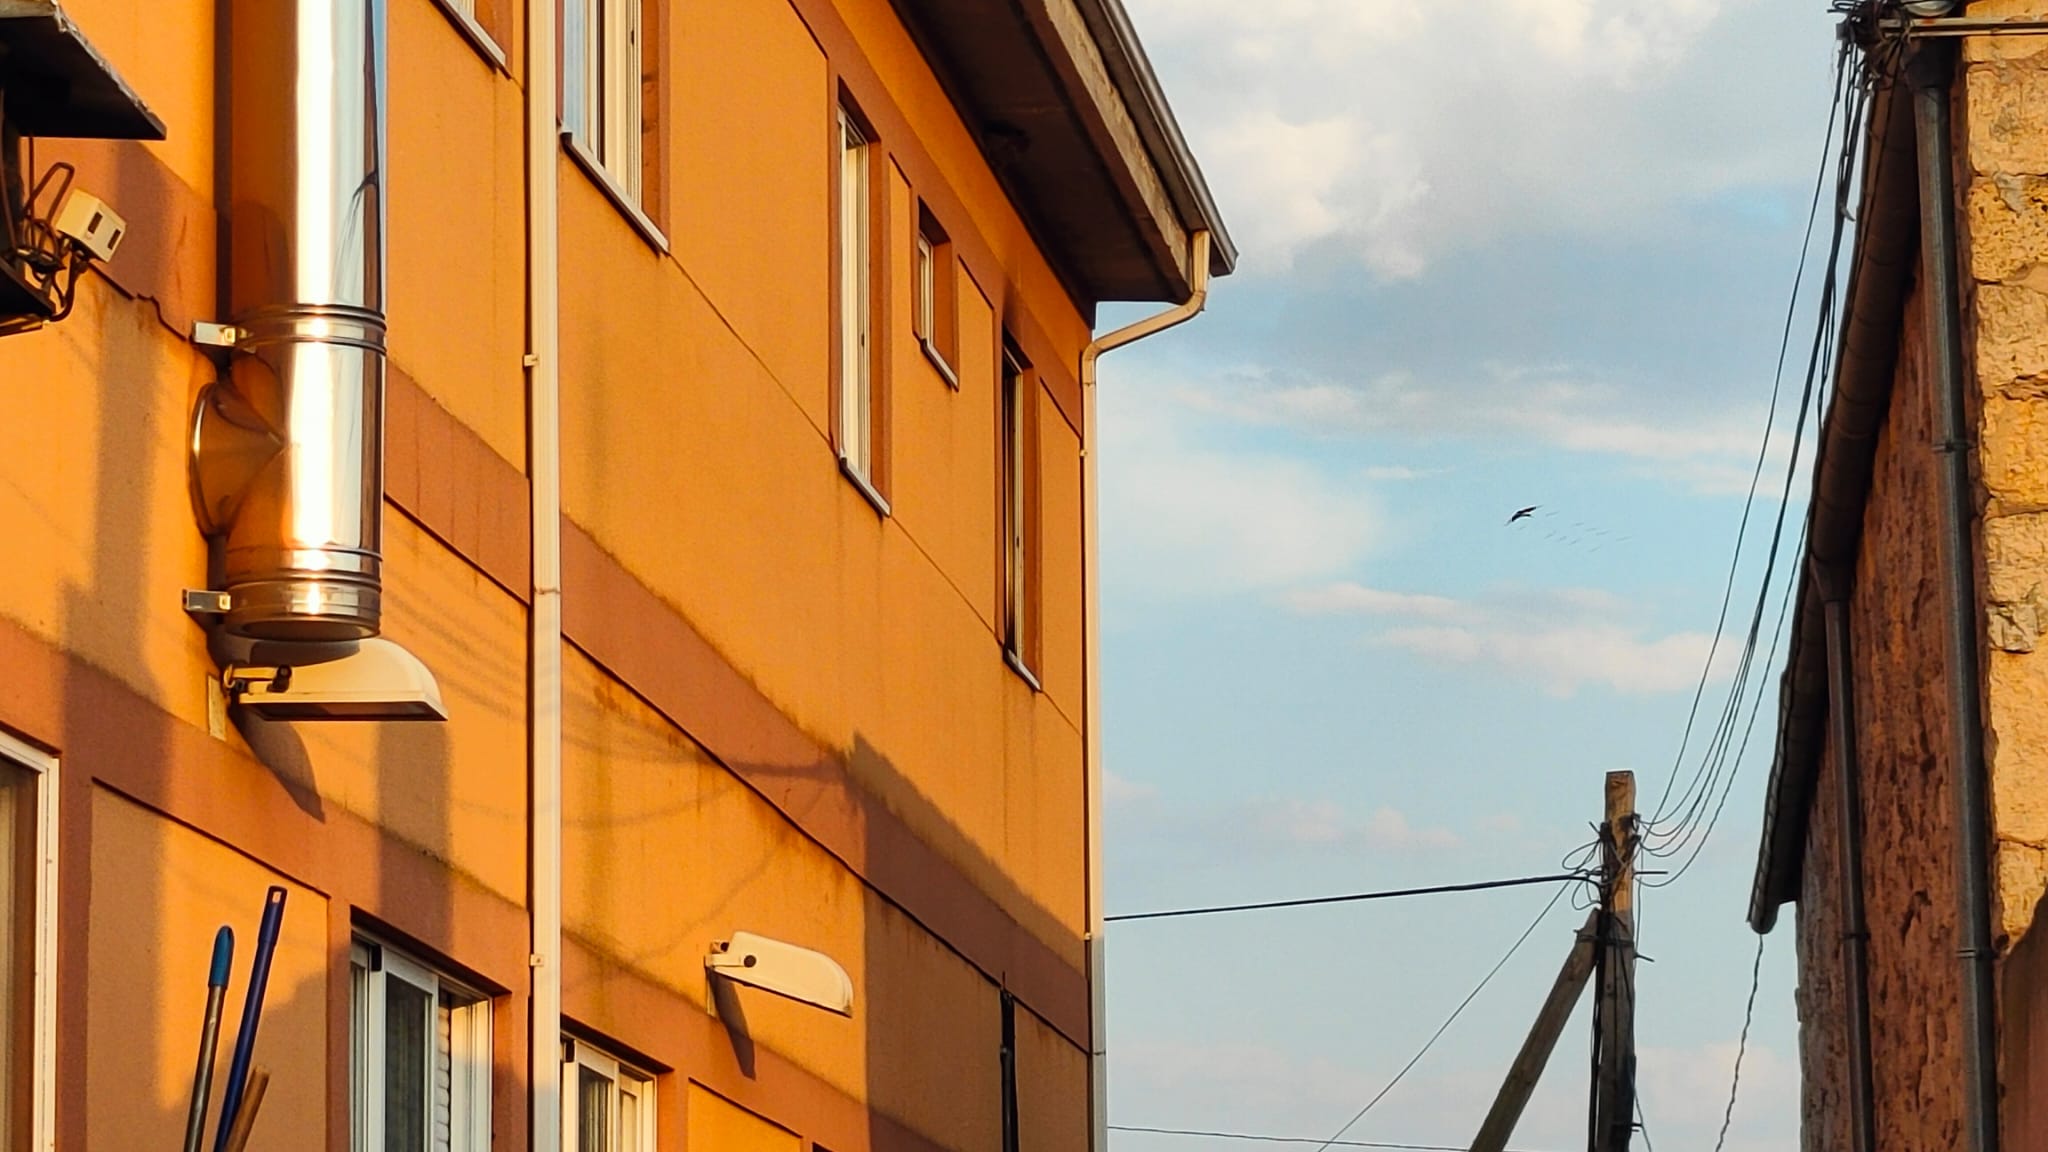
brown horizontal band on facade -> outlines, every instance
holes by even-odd
[[[298,791],[255,757],[163,711],[134,688],[10,620],[0,619],[0,667],[7,669],[0,725],[60,757],[59,1030],[59,1145],[84,1147],[88,1080],[83,1038],[88,1002],[87,946],[92,878],[92,792],[102,787],[219,844],[330,900],[330,940],[340,968],[330,987],[344,990],[353,910],[374,918],[376,926],[501,988],[496,1064],[513,1072],[494,1109],[498,1136],[524,1147],[528,924],[525,909],[349,811]],[[757,1047],[753,1077],[740,1073],[722,1026],[696,1003],[623,966],[577,938],[564,938],[565,1011],[570,1018],[599,1028],[739,1104],[842,1152],[938,1152],[938,1146],[775,1052]],[[348,1013],[346,998],[336,993],[330,1006],[330,1152],[346,1151]]]
[[[585,529],[563,518],[563,627],[570,642],[695,741],[810,838],[997,984],[1003,984],[1078,1047],[1088,1045],[1087,980],[853,778],[843,759],[803,732],[682,616],[603,549]],[[514,595],[526,600],[528,495],[526,477],[395,367],[387,383],[387,403],[394,415],[386,450],[387,497],[422,527]]]
[[[774,805],[794,826],[846,863],[850,870],[1080,1047],[1089,1045],[1086,975],[1063,959],[854,778],[841,758],[805,734],[669,606],[565,517],[565,582],[620,603],[564,596],[568,638]],[[526,476],[394,364],[387,379],[386,489],[389,502],[522,603],[530,597],[529,509]],[[153,300],[168,326],[185,337],[193,320],[211,318],[214,218],[199,195],[148,150],[132,142],[66,141],[53,151],[108,187],[127,188],[158,222],[160,238],[144,244],[149,228],[125,245],[109,281],[131,296]],[[693,692],[718,684],[718,705]],[[810,766],[799,780],[785,771],[791,763]],[[1032,344],[1048,339],[1027,325]]]
[[[798,1066],[784,1055],[751,1043],[744,1034],[730,1035],[717,1017],[636,971],[615,963],[584,941],[571,936],[563,940],[564,1017],[573,1025],[584,1026],[622,1045],[665,1060],[676,1073],[674,1091],[683,1093],[689,1080],[774,1124],[798,1133],[812,1147],[840,1152],[945,1152],[944,1147]],[[657,1132],[657,1145],[680,1148],[686,1140],[684,1109],[664,1110],[677,1129]]]

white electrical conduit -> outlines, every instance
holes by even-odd
[[[531,971],[529,1078],[529,1145],[532,1152],[560,1152],[562,867],[562,650],[558,313],[558,168],[556,8],[554,0],[526,0],[526,128],[529,341],[526,362],[529,393],[529,472],[531,515],[530,865]]]
[[[1104,925],[1102,901],[1102,805],[1103,785],[1100,726],[1099,564],[1096,367],[1100,355],[1183,323],[1203,311],[1208,288],[1211,234],[1201,229],[1190,238],[1189,273],[1190,295],[1182,304],[1097,338],[1083,351],[1078,369],[1083,393],[1084,702],[1083,715],[1086,790],[1084,819],[1087,839],[1087,958],[1090,999],[1090,1094],[1091,1148],[1096,1152],[1108,1152],[1108,1123]]]

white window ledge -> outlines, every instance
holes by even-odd
[[[923,338],[918,341],[926,357],[939,373],[948,386],[956,391],[960,390],[960,382],[956,371],[946,360],[929,338]]]
[[[890,505],[886,498],[877,490],[869,479],[858,472],[843,454],[839,456],[840,471],[884,518],[892,515]]]
[[[446,0],[436,0],[437,5],[458,29],[490,63],[507,76],[511,75],[508,61],[501,46],[497,44],[493,36],[475,20],[474,16],[456,8]]]
[[[644,239],[661,254],[669,253],[669,243],[659,227],[651,220],[604,166],[578,139],[572,131],[564,129],[560,137],[564,148],[614,205],[634,226]]]

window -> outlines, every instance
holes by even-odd
[[[1015,998],[1005,989],[1000,992],[1001,1029],[1000,1033],[1001,1111],[1002,1135],[1001,1152],[1018,1152],[1020,1141],[1018,1106]]]
[[[872,498],[880,499],[875,482],[875,400],[872,376],[872,274],[870,173],[872,146],[867,134],[847,109],[840,108],[839,221],[839,279],[840,345],[838,450],[845,469]]]
[[[652,1077],[631,1067],[583,1040],[565,1037],[562,1094],[563,1152],[655,1152],[655,1089]]]
[[[955,262],[951,243],[928,210],[920,204],[915,251],[913,329],[927,356],[950,386],[959,387],[955,366],[957,350],[957,301],[954,284]]]
[[[1001,399],[1000,489],[1003,542],[1003,640],[1006,659],[1036,689],[1037,682],[1029,667],[1030,614],[1032,589],[1032,491],[1030,469],[1032,438],[1033,395],[1026,363],[1006,340],[1003,356]]]
[[[582,158],[602,171],[610,192],[637,211],[642,204],[644,185],[643,138],[647,117],[642,83],[644,74],[642,0],[566,0],[563,19],[563,131]]]
[[[0,1138],[8,1148],[54,1148],[54,1083],[55,941],[53,922],[55,907],[56,761],[40,752],[0,734],[0,1037]]]
[[[491,1067],[490,1006],[488,1000],[462,990],[424,966],[375,941],[358,939],[352,947],[351,1094],[353,1152],[489,1152],[491,1133]]]

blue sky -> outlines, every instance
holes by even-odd
[[[1660,796],[1707,652],[1765,406],[1831,91],[1832,25],[1819,0],[1126,0],[1246,257],[1198,322],[1105,359],[1102,369],[1108,905],[1113,912],[1543,873],[1590,836],[1606,770],[1635,769],[1646,808]],[[1113,1123],[1327,1137],[1382,1087],[1536,915],[1549,893],[1519,891],[1121,926],[1111,930],[1110,1038]],[[1774,708],[1765,717],[1699,867],[1643,899],[1639,1075],[1650,1134],[1666,1152],[1714,1145],[1756,943],[1744,923]],[[1582,916],[1561,905],[1421,1064],[1347,1138],[1458,1145],[1470,1139]],[[1771,939],[1730,1147],[1797,1147],[1797,1056],[1789,925]],[[1582,1008],[1516,1138],[1521,1149],[1584,1145],[1587,1023]],[[1118,1133],[1120,1152],[1253,1146]],[[1747,561],[1737,585],[1739,613],[1762,573]],[[1710,678],[1709,712],[1729,688],[1725,659]],[[1507,514],[1532,503],[1543,510],[1511,528]]]

